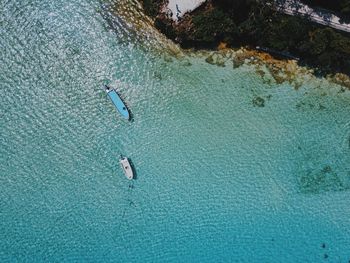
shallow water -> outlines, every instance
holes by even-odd
[[[206,64],[202,58],[168,61],[150,51],[146,42],[142,46],[122,21],[114,23],[114,31],[102,16],[100,4],[94,1],[64,1],[52,3],[26,0],[19,3],[0,1],[0,86],[0,261],[5,262],[69,261],[117,262],[348,262],[350,258],[350,209],[348,204],[350,181],[350,92],[340,92],[340,87],[322,80],[309,79],[297,91],[287,84],[278,85],[266,83],[247,65],[234,70],[230,64],[224,68]],[[133,113],[134,122],[126,122],[120,118],[100,87],[105,80],[115,84],[121,82],[119,90]],[[120,153],[130,157],[136,168],[137,180],[130,184],[123,175],[116,160]]]

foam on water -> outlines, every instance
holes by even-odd
[[[349,130],[350,94],[323,80],[309,80],[297,91],[287,84],[278,85],[265,83],[252,68],[245,66],[235,69],[228,64],[225,68],[209,65],[201,58],[187,58],[190,63],[174,60],[170,62],[144,50],[121,23],[115,23],[112,31],[100,15],[100,4],[92,1],[65,1],[50,3],[29,1],[1,2],[0,29],[0,86],[0,258],[2,262],[26,261],[161,262],[346,262],[350,259],[350,210],[349,206],[350,168]],[[120,118],[100,87],[105,80],[122,84],[119,89],[134,116],[134,122],[126,122]],[[137,179],[131,186],[124,177],[116,160],[120,152],[126,155],[135,163]]]

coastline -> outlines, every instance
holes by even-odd
[[[270,39],[260,35],[261,38],[256,37],[258,28],[251,28],[240,34],[242,38],[238,40],[238,26],[242,29],[241,25],[237,25],[236,21],[232,22],[224,12],[210,0],[200,6],[192,11],[183,15],[179,21],[173,21],[165,12],[167,4],[165,1],[158,1],[158,13],[152,17],[155,27],[164,35],[169,39],[180,45],[183,49],[202,50],[211,50],[215,52],[222,49],[231,48],[234,50],[242,47],[243,57],[255,56],[257,61],[260,63],[265,60],[274,73],[278,75],[277,68],[284,69],[283,62],[290,68],[291,62],[291,58],[296,57],[301,59],[293,64],[311,69],[314,75],[325,77],[334,81],[350,89],[350,50],[347,44],[350,43],[350,37],[341,34],[327,27],[322,27],[305,21],[301,18],[278,14],[274,11],[270,9],[263,9],[258,19],[269,20],[275,20],[272,22],[268,21],[262,22],[269,26],[269,31],[274,31],[281,22],[284,28],[271,33],[279,37]],[[302,48],[308,48],[304,53],[292,49],[288,51],[289,46],[295,45],[299,43],[287,43],[283,37],[288,38],[293,38],[293,34],[310,34],[311,31],[314,39],[304,43]],[[324,47],[324,37],[333,39],[329,45],[334,49]],[[281,38],[277,31],[283,29],[291,29],[291,32],[286,32],[282,38]],[[300,25],[307,27],[303,32],[294,32],[292,31]],[[263,50],[257,50],[255,46],[261,46]],[[249,26],[255,26],[256,22],[249,24]],[[232,25],[232,30],[228,29]],[[273,67],[272,64],[279,65]],[[255,34],[252,38],[251,33]],[[272,18],[268,18],[271,14]]]
[[[129,41],[132,37],[135,42],[143,48],[154,51],[164,53],[165,49],[170,56],[183,57],[183,52],[180,47],[154,27],[154,19],[150,16],[146,15],[144,8],[139,0],[121,0],[117,2],[105,3],[102,6],[102,15],[107,21],[110,27],[114,30],[118,27],[118,23],[122,23],[124,27],[128,29],[128,34],[124,37]]]
[[[286,60],[277,59],[265,52],[243,47],[238,49],[224,48],[216,51],[204,50],[187,50],[186,54],[189,56],[201,57],[205,62],[218,67],[230,67],[237,68],[243,66],[247,66],[254,70],[263,80],[263,82],[281,84],[285,82],[289,83],[296,90],[300,88],[305,81],[318,78],[323,79],[340,86],[339,91],[340,92],[350,91],[350,77],[341,73],[329,74],[322,76],[316,76],[314,69],[304,66],[300,66],[297,60],[290,59]]]

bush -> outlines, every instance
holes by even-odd
[[[160,8],[164,3],[165,5],[165,0],[142,0],[143,7],[145,12],[148,16],[153,17],[153,18],[157,16],[159,12]]]
[[[237,28],[235,24],[231,18],[221,10],[217,8],[195,15],[192,20],[193,24],[194,35],[193,36],[195,41],[208,42],[218,42],[225,39],[232,39],[232,36],[237,32]]]

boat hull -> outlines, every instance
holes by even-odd
[[[122,168],[126,177],[128,180],[132,180],[134,177],[133,171],[129,161],[126,157],[122,157],[119,161]]]
[[[120,114],[122,115],[122,117],[128,120],[130,120],[130,115],[128,110],[125,104],[122,100],[117,92],[113,89],[106,86],[106,90],[107,94]]]

